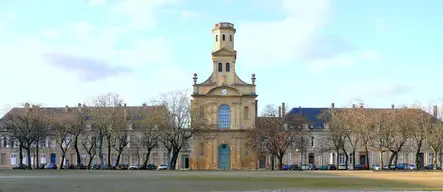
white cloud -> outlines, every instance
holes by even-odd
[[[131,37],[135,29],[142,29],[152,28],[157,21],[151,11],[174,1],[163,1],[141,1],[128,0],[109,6],[106,1],[90,1],[91,5],[98,6],[111,10],[114,17],[129,17],[128,22],[115,25],[96,26],[86,21],[80,21],[73,23],[67,23],[63,26],[57,28],[53,26],[46,29],[39,29],[35,35],[23,35],[16,40],[12,39],[0,43],[0,81],[3,82],[2,90],[7,90],[1,95],[0,108],[9,105],[16,106],[27,101],[40,103],[45,105],[54,106],[74,105],[85,100],[107,92],[119,92],[131,105],[138,105],[151,98],[156,97],[159,93],[189,86],[192,82],[192,73],[172,65],[174,56],[170,43],[162,37],[151,38],[147,37],[137,39]],[[94,74],[101,75],[100,78],[93,78]],[[56,55],[56,59],[47,58]],[[86,81],[81,78],[89,77]],[[189,82],[182,81],[189,78]],[[125,71],[119,74],[119,70]]]
[[[339,89],[338,87],[337,94],[338,98],[346,98],[349,100],[355,98],[360,98],[364,100],[368,99],[368,98],[372,99],[376,98],[380,99],[381,98],[392,98],[399,95],[407,93],[419,86],[419,83],[413,84],[408,84],[401,82],[397,82],[393,80],[386,78],[375,78],[371,79],[356,81],[352,81],[346,84],[342,84]]]
[[[299,63],[306,65],[306,69],[312,72],[324,71],[327,68],[352,66],[360,59],[379,58],[375,51],[371,52],[366,51],[361,47],[362,51],[358,51],[359,48],[346,41],[346,39],[333,34],[327,34],[324,38],[317,33],[331,19],[331,4],[330,0],[282,0],[282,4],[281,8],[286,15],[285,19],[265,22],[245,22],[237,24],[238,30],[236,40],[236,48],[241,51],[239,58],[246,67],[274,67],[281,65]],[[272,65],[268,64],[272,61]]]
[[[146,30],[151,28],[157,25],[157,21],[154,16],[154,11],[157,9],[167,5],[173,4],[177,0],[124,0],[112,5],[109,7],[111,11],[116,14],[120,17],[126,17],[129,21],[129,28],[136,30]]]
[[[182,16],[184,20],[188,20],[193,18],[197,18],[199,15],[195,12],[188,10],[182,10]]]

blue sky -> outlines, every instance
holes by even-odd
[[[443,91],[439,88],[443,78],[440,74],[443,70],[443,36],[443,1],[435,0],[386,1],[378,0],[367,1],[289,0],[224,0],[214,1],[192,0],[16,0],[0,2],[0,78],[3,90],[0,97],[0,107],[17,106],[26,101],[51,106],[77,105],[107,92],[118,92],[129,105],[137,105],[155,98],[160,94],[179,89],[190,89],[192,85],[192,73],[197,72],[201,81],[207,78],[212,70],[210,54],[213,46],[211,30],[215,22],[225,21],[234,23],[236,28],[236,48],[238,52],[237,72],[242,79],[249,82],[252,73],[256,74],[257,91],[260,108],[267,104],[279,104],[284,101],[291,107],[327,107],[333,102],[340,107],[361,99],[369,107],[389,107],[395,105],[436,102],[443,98]]]

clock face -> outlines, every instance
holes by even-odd
[[[226,89],[222,89],[222,92],[220,92],[224,95],[228,94],[227,93],[227,90]]]

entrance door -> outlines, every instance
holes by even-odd
[[[360,164],[367,165],[366,160],[366,155],[360,155],[360,162],[359,160]]]
[[[259,168],[261,169],[265,169],[266,167],[266,156],[260,156],[259,159]]]
[[[218,153],[218,168],[221,169],[230,169],[230,149],[229,145],[225,144],[221,144],[223,145],[220,145]]]
[[[424,167],[424,153],[420,153],[419,155],[420,163],[420,167]]]
[[[50,156],[50,163],[56,163],[56,154],[55,153],[51,153]]]
[[[314,164],[315,159],[314,158],[314,153],[309,153],[308,156],[308,163],[310,164]]]
[[[182,158],[182,168],[185,169],[189,169],[189,156],[187,155],[183,155]]]

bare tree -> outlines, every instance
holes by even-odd
[[[416,109],[399,108],[401,109],[394,110],[394,109],[390,110],[392,114],[394,131],[390,138],[393,142],[389,142],[390,146],[387,146],[391,152],[391,156],[389,162],[389,168],[394,162],[394,165],[397,165],[398,158],[398,154],[403,148],[403,147],[410,136],[411,131],[414,127],[416,122],[414,117],[417,116]]]
[[[169,166],[170,169],[175,169],[179,153],[183,147],[187,147],[190,138],[201,130],[207,128],[207,122],[203,115],[197,112],[193,112],[194,108],[198,110],[198,106],[192,106],[187,91],[174,91],[166,94],[162,94],[160,99],[154,102],[160,106],[164,106],[164,108],[156,111],[150,115],[154,115],[156,119],[156,125],[158,125],[160,142],[161,142],[171,155]]]
[[[315,148],[314,147],[315,152],[320,154],[321,156],[321,163],[323,166],[324,162],[324,153],[326,153],[332,150],[331,143],[330,145],[330,140],[326,137],[328,136],[324,136],[317,138]]]
[[[98,150],[100,162],[101,166],[104,167],[103,154],[103,147],[104,141],[106,138],[107,144],[108,156],[107,160],[108,160],[107,164],[111,166],[111,134],[112,126],[115,114],[114,108],[121,105],[122,101],[118,94],[109,93],[98,97],[94,100],[91,108],[89,108],[89,113],[91,121],[92,128],[97,135],[98,143]]]
[[[283,117],[275,117],[275,113],[276,109],[271,107],[271,105],[267,105],[265,109],[263,114],[268,116],[257,118],[255,127],[247,130],[248,142],[249,146],[253,149],[262,151],[266,151],[274,157],[277,157],[278,161],[279,169],[282,170],[283,162],[283,158],[289,148],[293,146],[298,138],[301,136],[301,132],[302,128],[299,124],[294,123],[297,119],[290,117],[285,116]],[[294,120],[294,122],[287,122],[290,120]]]
[[[93,160],[96,154],[97,144],[97,139],[95,135],[89,135],[85,134],[83,139],[81,142],[81,144],[86,152],[89,156],[88,166],[87,164],[88,170],[91,166],[92,160]]]
[[[434,113],[433,111],[434,117],[429,117],[432,118],[431,123],[426,127],[425,132],[425,140],[429,147],[433,152],[433,169],[436,170],[438,166],[437,165],[437,160],[440,154],[439,153],[443,146],[443,123],[442,121],[443,117],[443,113],[438,113],[437,110],[437,106],[435,106]],[[428,114],[431,114],[430,109]]]
[[[140,167],[140,151],[143,147],[143,142],[141,141],[143,141],[141,137],[137,135],[133,134],[134,135],[131,135],[130,143],[130,147],[135,149],[136,151],[137,163],[137,167]]]
[[[51,121],[51,132],[53,132],[53,136],[55,137],[55,140],[61,151],[61,160],[59,168],[63,169],[66,156],[66,153],[70,144],[72,140],[71,135],[71,126],[69,123],[70,116],[67,114],[58,114],[58,115],[52,118]]]
[[[31,169],[31,154],[32,148],[37,141],[41,135],[40,131],[44,131],[47,129],[50,115],[43,110],[38,106],[30,106],[27,102],[24,108],[13,108],[6,114],[4,118],[4,122],[6,129],[12,140],[16,140],[19,142],[20,152],[20,165],[21,165],[23,157],[21,149],[25,149],[27,152],[27,160],[28,168]]]
[[[159,113],[155,111],[158,110],[165,110],[160,107],[154,107],[153,114],[150,114],[150,111],[146,109],[141,109],[140,114],[141,120],[136,123],[136,127],[138,128],[141,133],[141,137],[138,137],[136,146],[139,146],[145,150],[145,155],[143,164],[142,168],[147,168],[148,161],[152,150],[156,147],[158,147],[159,141],[159,129],[157,124],[155,123],[159,123],[157,119],[156,120],[157,115],[161,115],[163,111]]]
[[[338,166],[339,162],[340,150],[344,151],[346,155],[346,163],[348,159],[348,158],[347,154],[344,148],[346,140],[347,126],[346,122],[348,118],[345,113],[341,111],[343,109],[337,109],[334,108],[323,111],[318,117],[324,121],[327,122],[328,127],[327,131],[329,132],[329,137],[328,137],[333,145],[334,148],[337,153],[336,160]]]
[[[119,107],[114,110],[114,115],[112,119],[112,129],[110,133],[114,136],[111,142],[112,147],[117,151],[116,165],[120,165],[120,158],[126,146],[127,148],[130,141],[130,133],[128,129],[128,126],[132,126],[131,125],[127,123],[125,111],[124,111],[126,107],[123,108]]]
[[[385,110],[371,110],[370,112],[370,116],[369,118],[371,122],[371,126],[369,130],[369,145],[379,153],[380,163],[381,167],[383,167],[383,153],[389,151],[389,148],[386,146],[390,146],[392,141],[392,136],[394,133],[394,131],[390,114]]]
[[[78,104],[78,108],[74,109],[70,108],[67,112],[67,116],[66,120],[67,122],[70,126],[70,134],[73,138],[72,143],[73,143],[76,154],[76,162],[77,168],[80,168],[81,162],[81,156],[79,148],[80,136],[85,131],[86,125],[87,109],[85,108],[81,108],[81,104]]]

